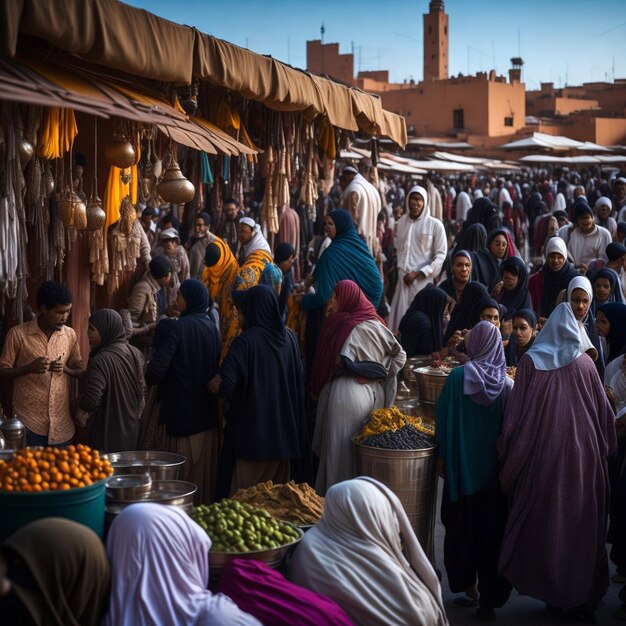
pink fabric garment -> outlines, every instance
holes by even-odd
[[[375,319],[386,325],[383,319],[379,317],[374,307],[357,284],[350,280],[341,280],[336,284],[334,291],[337,301],[337,311],[326,318],[323,323],[312,369],[311,386],[313,393],[319,393],[324,385],[331,380],[336,368],[336,359],[351,331],[359,324],[368,320]]]
[[[606,592],[608,585],[608,564],[605,543],[606,539],[609,487],[608,480],[607,457],[616,447],[614,417],[593,361],[584,353],[560,368],[544,371],[536,369],[530,354],[525,354],[519,362],[515,383],[506,406],[502,432],[498,444],[498,455],[503,462],[499,480],[509,500],[509,514],[500,555],[500,572],[522,595],[529,595],[556,607],[567,609],[587,604],[593,609]],[[570,333],[563,341],[579,341],[575,333]]]
[[[283,204],[279,222],[279,230],[276,243],[288,243],[292,245],[296,252],[296,260],[294,264],[294,276],[295,282],[300,282],[300,267],[299,263],[300,247],[300,218],[297,212],[288,206]]]
[[[234,559],[226,565],[220,578],[219,591],[232,599],[240,609],[255,617],[264,624],[275,626],[353,626],[352,622],[342,608],[329,598],[299,586],[287,580],[282,574],[259,561],[248,559]]]

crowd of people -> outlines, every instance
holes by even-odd
[[[608,586],[607,529],[618,576],[626,578],[626,543],[620,528],[625,512],[622,432],[626,403],[626,178],[618,174],[608,181],[600,171],[560,176],[521,174],[507,180],[484,177],[426,180],[421,186],[346,164],[338,170],[337,185],[319,200],[315,216],[282,206],[279,233],[269,236],[258,221],[260,206],[226,199],[219,221],[210,212],[198,212],[186,233],[173,210],[138,208],[143,243],[151,252],[123,310],[99,309],[89,317],[89,358],[85,367],[71,325],[72,294],[61,284],[49,280],[37,290],[37,317],[10,329],[2,339],[0,380],[12,385],[12,409],[26,425],[28,445],[62,445],[80,441],[107,452],[146,449],[178,452],[187,458],[181,477],[198,485],[197,503],[209,503],[266,480],[309,482],[327,501],[321,521],[304,537],[292,560],[289,579],[242,562],[231,567],[217,595],[207,591],[209,538],[185,515],[147,504],[129,507],[112,525],[105,554],[82,532],[72,550],[89,552],[95,563],[91,602],[75,601],[69,590],[86,582],[77,578],[78,557],[62,572],[69,578],[53,592],[66,597],[58,623],[94,623],[106,613],[105,623],[258,624],[278,613],[306,616],[296,623],[447,624],[438,581],[395,495],[374,480],[355,478],[351,439],[373,410],[394,404],[399,371],[417,354],[457,361],[437,403],[436,428],[438,471],[444,483],[441,517],[445,528],[444,563],[456,604],[477,608],[479,618],[492,620],[513,589],[545,601],[549,608],[590,620]],[[1,601],[18,616],[34,593],[48,598],[48,580],[39,579],[40,555],[21,548],[47,532],[35,524],[1,549],[14,592]],[[28,586],[12,575],[15,562],[25,564]],[[293,584],[310,589],[309,602],[294,599]],[[75,530],[58,522],[58,541]],[[516,368],[513,385],[506,368]]]

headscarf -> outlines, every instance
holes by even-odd
[[[439,284],[439,288],[446,292],[455,302],[457,299],[456,287],[455,287],[453,274],[454,262],[457,257],[462,256],[468,259],[470,263],[470,272],[468,278],[468,283],[471,279],[471,273],[473,262],[472,253],[466,250],[457,248],[446,263],[445,269],[448,277],[444,281]]]
[[[134,328],[131,314],[128,309],[121,309],[119,312],[120,317],[121,317],[124,328],[125,334],[128,341],[132,338],[133,330]]]
[[[334,291],[337,301],[337,311],[326,318],[323,323],[311,373],[311,388],[314,394],[318,394],[324,385],[332,379],[336,368],[336,360],[346,340],[354,328],[363,322],[370,320],[378,320],[385,325],[385,321],[378,316],[374,307],[357,284],[350,280],[341,280],[336,285]]]
[[[274,261],[277,264],[281,263],[292,257],[295,253],[295,249],[289,242],[284,242],[275,247]]]
[[[375,307],[379,306],[383,293],[383,285],[382,278],[370,250],[364,240],[360,238],[354,225],[352,216],[347,210],[337,209],[328,213],[336,228],[336,235],[317,263],[314,271],[316,294],[308,294],[304,296],[302,305],[305,310],[323,308],[331,294],[337,282],[346,279],[354,281],[363,291],[368,299]]]
[[[186,302],[186,307],[181,316],[196,315],[205,315],[211,304],[209,293],[205,285],[200,280],[194,279],[188,279],[182,282],[179,289]]]
[[[505,383],[506,375],[506,362],[499,330],[490,322],[482,321],[472,328],[466,341],[467,352],[470,360],[464,364],[463,393],[469,396],[477,404],[484,406],[490,406],[501,393]]]
[[[253,615],[265,624],[275,626],[291,626],[295,624],[299,626],[352,626],[352,622],[340,606],[328,598],[289,581],[278,571],[269,567],[266,563],[252,559],[236,558],[226,564],[221,574],[218,589],[233,600],[243,610]]]
[[[417,293],[407,311],[402,318],[399,325],[399,329],[401,336],[401,345],[407,353],[408,358],[420,353],[428,353],[441,350],[443,346],[443,315],[448,299],[446,292],[431,285],[428,285]],[[425,352],[418,349],[426,343],[431,347]]]
[[[416,537],[405,511],[398,497],[383,484],[370,477],[361,477],[332,485],[326,495],[323,514],[317,525],[305,534],[290,563],[289,577],[296,583],[337,600],[355,623],[376,626],[396,624],[428,624],[432,626],[442,626],[448,623],[442,603],[440,586],[436,575]]]
[[[216,302],[221,294],[221,287],[230,279],[234,280],[234,274],[238,268],[238,263],[229,246],[221,238],[217,238],[208,245],[205,255],[205,261],[206,267],[203,273],[202,280],[209,290],[211,299]]]
[[[602,304],[617,302],[623,302],[622,294],[619,276],[616,271],[607,267],[603,267],[594,274],[592,282],[595,288],[595,281],[599,278],[603,278],[609,281],[611,289],[608,300],[603,303]],[[591,309],[594,314],[600,304],[594,296]]]
[[[465,287],[457,304],[452,311],[450,321],[443,340],[445,345],[455,331],[472,328],[479,319],[473,315],[475,306],[481,299],[490,297],[485,286],[478,282],[474,281],[469,281]]]
[[[507,314],[508,318],[512,317],[518,309],[530,303],[528,291],[528,271],[525,263],[520,257],[512,256],[503,261],[500,268],[502,274],[506,271],[518,277],[518,281],[516,287],[510,291],[502,290],[499,300],[507,309]]]
[[[458,240],[457,249],[461,250],[466,250],[471,252],[475,252],[487,246],[487,231],[485,227],[482,223],[475,223],[468,226],[461,234]]]
[[[222,594],[212,594],[207,588],[209,580],[209,554],[211,540],[203,529],[199,526],[180,508],[151,503],[138,503],[128,507],[118,514],[111,526],[107,539],[107,550],[112,570],[112,585],[109,611],[102,626],[121,626],[135,624],[170,624],[180,626],[190,626],[200,623],[208,623],[259,626],[258,620],[239,610],[231,600]]]
[[[598,310],[606,316],[610,324],[610,329],[607,338],[609,345],[609,354],[607,359],[607,363],[613,360],[626,352],[626,304],[614,302],[601,305]]]
[[[259,284],[267,285],[274,289],[277,293],[282,284],[283,276],[282,272],[278,266],[274,263],[266,263],[265,267],[260,277]]]
[[[488,235],[486,246],[474,254],[473,274],[477,280],[486,286],[490,291],[500,281],[500,268],[503,260],[513,255],[508,231],[502,228],[490,231]],[[507,249],[504,259],[497,259],[490,250],[490,245],[498,234],[504,236],[507,242]]]
[[[246,330],[254,327],[258,327],[272,332],[284,339],[285,334],[285,330],[278,306],[278,299],[274,290],[270,287],[266,285],[258,285],[249,289],[242,294],[239,302],[239,306],[244,316]]]
[[[550,253],[556,252],[564,258],[565,262],[561,269],[556,272],[552,271],[549,266],[547,260],[540,271],[543,273],[543,293],[541,305],[541,314],[545,316],[550,315],[555,306],[558,295],[562,290],[567,288],[569,282],[579,274],[572,264],[568,262],[567,249],[565,242],[558,236],[548,240],[545,252],[546,260]]]
[[[168,273],[172,271],[171,263],[167,256],[163,255],[157,255],[150,261],[149,266],[149,271],[153,278],[157,280],[166,277]]]
[[[488,232],[495,228],[501,227],[501,221],[498,215],[498,208],[488,197],[481,197],[476,199],[471,209],[468,211],[465,222],[465,226],[468,227],[472,224],[477,223],[481,223]]]
[[[247,259],[254,251],[261,250],[266,252],[272,257],[272,251],[267,241],[260,230],[260,225],[250,218],[244,217],[239,220],[239,222],[248,225],[253,230],[253,234],[251,240],[243,246],[244,256]]]
[[[480,315],[485,308],[494,308],[499,312],[500,321],[502,321],[507,314],[507,310],[505,306],[499,303],[493,298],[491,296],[487,296],[480,299],[474,306],[472,313],[472,318],[474,321],[474,325],[480,321]]]
[[[27,524],[5,540],[1,547],[2,553],[11,566],[17,557],[27,571],[23,575],[11,580],[13,590],[37,626],[53,624],[59,626],[99,626],[104,612],[110,583],[110,569],[101,539],[91,530],[83,525],[67,519],[49,517]],[[24,584],[20,578],[30,578],[34,584]]]
[[[119,313],[112,309],[100,309],[91,315],[89,319],[89,324],[95,327],[98,331],[101,337],[101,343],[99,347],[92,351],[92,355],[105,350],[109,347],[115,344],[127,345],[127,336],[122,319]]]
[[[522,318],[526,320],[533,330],[535,330],[537,326],[537,317],[535,313],[532,309],[527,308],[518,309],[511,317],[518,317]]]
[[[532,360],[536,369],[544,371],[551,371],[568,365],[581,355],[581,343],[580,328],[569,303],[561,303],[556,307],[535,339],[532,346],[526,353]]]
[[[577,276],[570,281],[567,291],[567,303],[571,305],[570,301],[572,293],[575,289],[581,289],[585,291],[589,297],[590,303],[589,309],[584,319],[578,322],[580,333],[580,347],[583,352],[593,348],[598,354],[598,360],[602,366],[603,371],[603,363],[601,353],[600,344],[594,317],[592,312],[593,302],[593,289],[589,280],[583,276]],[[599,372],[602,378],[604,371]]]

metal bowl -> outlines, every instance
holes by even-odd
[[[106,495],[107,499],[113,502],[135,502],[143,499],[145,495],[150,492],[152,485],[152,480],[149,474],[114,475],[108,480],[106,488]]]
[[[302,539],[304,533],[302,529],[295,525],[289,524],[297,530],[299,534],[298,538],[287,544],[274,548],[270,548],[245,552],[225,552],[209,551],[210,580],[213,584],[218,580],[226,564],[235,558],[252,559],[260,561],[266,564],[273,569],[278,569],[284,561]]]
[[[114,470],[114,475],[142,474],[147,473],[150,475],[153,481],[164,480],[177,480],[180,469],[186,461],[186,457],[174,453],[157,451],[126,451],[122,452],[110,453],[105,456],[109,461]]]

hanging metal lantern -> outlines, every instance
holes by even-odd
[[[105,158],[110,165],[123,169],[131,167],[136,162],[136,154],[135,149],[130,141],[122,139],[115,139],[105,146]]]
[[[102,202],[97,194],[92,194],[86,207],[87,221],[87,230],[101,230],[106,220],[106,214],[102,207]]]
[[[195,197],[195,187],[189,180],[184,177],[175,158],[171,157],[170,162],[161,182],[157,186],[157,192],[162,198],[166,202],[174,204],[181,204],[189,202]]]
[[[59,219],[68,226],[78,229],[83,229],[87,228],[87,216],[85,203],[80,198],[73,190],[66,189],[59,199],[57,211]]]

